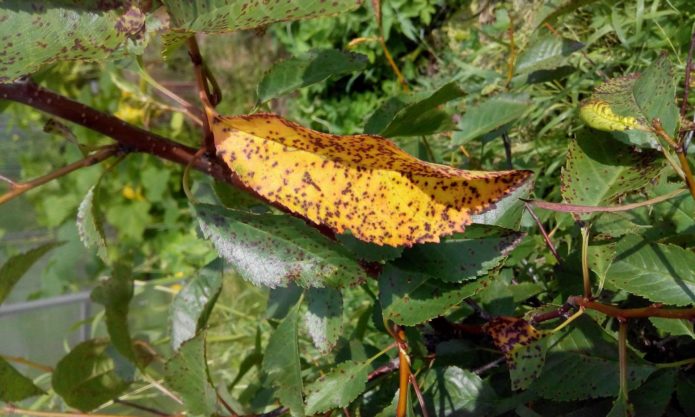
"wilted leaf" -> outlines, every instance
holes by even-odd
[[[207,321],[222,288],[222,281],[223,261],[219,258],[200,270],[194,278],[190,281],[177,293],[172,302],[170,308],[171,343],[172,349],[177,350],[183,342],[192,338],[205,327]]]
[[[526,389],[541,373],[544,365],[547,345],[544,335],[525,320],[513,317],[496,317],[483,326],[484,331],[491,337],[495,345],[504,353],[510,373],[512,390]]]
[[[519,118],[528,110],[530,102],[528,96],[524,95],[519,95],[501,94],[486,99],[480,103],[467,109],[460,121],[458,125],[459,132],[455,133],[453,137],[454,143],[458,145],[462,144],[470,140],[497,129]]]
[[[228,117],[214,116],[212,123],[218,154],[246,185],[270,200],[278,202],[290,210],[340,233],[350,230],[354,236],[364,241],[395,246],[438,241],[440,236],[463,230],[473,214],[482,212],[528,179],[529,171],[507,171],[493,172],[467,171],[423,162],[398,149],[391,141],[371,135],[336,136],[310,130],[271,114],[256,114],[251,116]]]
[[[97,254],[104,262],[108,262],[106,240],[104,236],[98,203],[98,199],[95,201],[95,190],[97,190],[98,185],[90,188],[78,208],[77,217],[77,227],[80,239],[87,249],[96,248]]]
[[[438,280],[427,274],[402,270],[387,264],[379,277],[379,298],[385,319],[389,319],[396,323],[408,326],[419,324],[445,313],[451,308],[476,293],[486,285],[484,279],[463,285],[448,283]]]
[[[282,404],[288,408],[294,417],[304,417],[303,384],[301,374],[301,368],[298,344],[299,303],[298,303],[280,323],[271,336],[263,358],[262,368],[267,375],[268,380],[276,389],[275,394]]]
[[[607,274],[608,280],[613,286],[656,302],[681,306],[695,304],[695,254],[678,246],[643,241],[639,237],[628,235],[618,242],[616,257]]]
[[[39,388],[28,378],[24,376],[15,369],[4,359],[0,356],[0,401],[7,402],[17,402],[33,396],[44,394],[44,391]]]
[[[208,416],[213,415],[217,408],[217,394],[211,382],[207,365],[207,358],[205,342],[206,338],[205,332],[201,332],[197,336],[182,343],[179,349],[171,359],[165,364],[165,380],[170,387],[179,394],[186,408],[190,413]]]
[[[93,409],[125,392],[134,379],[135,367],[113,347],[108,340],[94,339],[79,344],[58,362],[52,376],[52,386],[55,391],[70,406],[86,412]]]
[[[43,245],[21,254],[10,257],[0,268],[0,304],[2,304],[16,284],[35,262],[39,260],[43,255],[52,249],[62,244],[57,242],[51,242]]]
[[[210,239],[222,257],[233,265],[237,272],[245,279],[255,284],[272,287],[283,286],[294,283],[302,287],[341,287],[353,285],[365,279],[365,273],[349,255],[345,249],[323,236],[317,231],[309,227],[300,220],[286,215],[262,214],[251,214],[203,204],[196,206],[201,228],[206,238]]]
[[[132,54],[142,53],[148,41],[148,29],[146,25],[146,14],[134,3],[121,1],[109,2],[90,0],[69,3],[56,0],[45,1],[5,0],[0,11],[2,50],[0,57],[0,83],[13,81],[23,75],[32,73],[53,62],[83,60],[94,61],[119,58]]]
[[[612,79],[597,87],[589,100],[581,104],[580,115],[588,125],[596,129],[608,131],[615,131],[614,136],[623,142],[643,147],[657,147],[659,143],[654,134],[649,131],[652,124],[652,120],[656,118],[660,119],[666,132],[673,136],[678,125],[678,110],[675,103],[675,86],[672,66],[667,57],[663,56],[656,60],[641,74],[636,74]]]
[[[368,373],[371,368],[369,361],[358,362],[352,361],[348,361],[341,364],[311,384],[306,387],[307,396],[306,405],[306,412],[310,415],[318,414],[333,409],[346,407],[365,390],[368,377]]]
[[[343,331],[343,300],[341,292],[335,289],[329,288],[312,288],[307,290],[307,296],[308,310],[305,317],[306,328],[316,347],[323,352],[328,352],[334,348]]]
[[[321,50],[313,50],[301,56],[291,58],[275,64],[259,83],[258,88],[258,102],[262,103],[302,87],[323,81],[332,76],[337,76],[347,74],[365,69],[368,62],[367,57],[359,54],[331,49],[323,49]]]

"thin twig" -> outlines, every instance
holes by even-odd
[[[692,196],[695,198],[695,180],[685,153],[683,144],[682,142],[678,143],[665,131],[659,119],[655,118],[652,122],[653,132],[663,139],[672,147],[673,147],[678,157],[679,162],[683,172],[685,181]]]
[[[188,38],[187,44],[190,57],[194,67],[194,70],[199,97],[203,105],[203,109],[205,114],[203,118],[203,146],[207,151],[210,156],[215,154],[215,148],[214,137],[211,130],[211,119],[215,114],[214,110],[215,100],[218,98],[210,92],[208,81],[210,75],[204,64],[195,36]]]
[[[73,412],[46,412],[24,409],[19,408],[9,405],[0,408],[0,414],[9,415],[24,415],[38,417],[127,417],[129,416],[118,415],[100,414]]]
[[[544,228],[542,223],[531,207],[530,204],[533,202],[527,201],[524,202],[525,207],[538,226],[544,239],[546,244],[555,258],[557,260],[558,264],[562,265],[562,261],[551,240]]]
[[[507,169],[513,169],[511,142],[509,136],[507,132],[504,132],[502,135],[503,145],[504,143],[505,155],[506,159]]]
[[[13,183],[9,191],[0,196],[0,205],[5,203],[25,193],[30,190],[38,187],[52,180],[59,178],[79,169],[94,165],[114,155],[119,152],[118,146],[114,145],[109,145],[92,154],[81,160],[72,163],[41,177],[36,178],[32,180],[20,183]]]
[[[621,212],[630,210],[663,202],[678,196],[688,191],[685,189],[678,189],[664,195],[640,202],[618,206],[590,206],[548,202],[540,200],[523,200],[528,204],[542,209],[559,212],[582,214],[601,212]]]
[[[589,243],[589,239],[590,233],[588,224],[583,224],[581,227],[582,242],[581,251],[581,261],[582,273],[584,298],[590,298],[592,294],[590,277],[588,257],[589,257],[588,251]]]
[[[53,372],[53,368],[47,365],[40,364],[21,357],[6,355],[2,354],[4,355],[0,355],[0,358],[4,359],[8,361],[24,365],[29,367],[49,373]]]
[[[658,305],[653,305],[648,307],[623,309],[618,307],[601,303],[579,296],[572,296],[567,299],[569,304],[576,306],[594,310],[615,318],[624,319],[658,317],[676,319],[695,319],[695,308],[673,309],[665,309]]]
[[[687,57],[685,71],[684,89],[682,103],[681,102],[680,115],[681,117],[685,117],[687,111],[688,101],[691,79],[691,75],[693,67],[693,55],[695,48],[695,31],[692,32],[689,50]]]
[[[404,331],[399,326],[395,326],[392,334],[396,340],[398,346],[399,356],[399,395],[396,412],[396,417],[405,417],[407,413],[407,400],[409,388],[409,382],[411,373],[410,368],[410,360],[407,351],[408,347]]]
[[[472,371],[474,374],[479,375],[489,370],[498,366],[503,362],[505,361],[505,357],[501,356],[493,361],[486,364]]]
[[[171,415],[165,412],[149,407],[145,406],[125,400],[118,399],[114,399],[113,403],[116,403],[140,410],[156,415],[164,417],[168,417]]]
[[[415,376],[412,373],[410,376],[410,382],[413,388],[418,399],[422,414],[423,417],[429,417],[426,406],[425,402],[424,397],[418,384]]]
[[[619,346],[619,367],[620,389],[627,400],[628,392],[628,374],[627,351],[627,327],[628,325],[626,320],[620,320],[619,327],[619,336],[618,340]]]

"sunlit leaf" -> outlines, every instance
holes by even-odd
[[[495,406],[501,400],[490,385],[479,376],[468,370],[463,370],[454,366],[445,368],[436,368],[428,375],[423,385],[425,403],[431,416],[457,416],[468,417],[490,415]]]
[[[306,405],[306,410],[307,414],[312,415],[328,411],[333,409],[346,407],[365,390],[369,371],[371,369],[370,362],[366,361],[360,362],[348,361],[341,364],[311,384],[306,387],[307,396]]]
[[[204,329],[222,287],[222,278],[223,262],[219,258],[200,270],[197,275],[184,286],[176,295],[170,307],[171,345],[174,350],[178,349],[183,342],[194,337],[199,332]]]
[[[171,359],[165,365],[165,380],[169,386],[179,394],[188,411],[193,414],[201,414],[207,416],[214,414],[217,408],[217,395],[214,387],[211,382],[207,365],[206,342],[206,332],[201,332],[197,336],[182,343],[179,349]]]
[[[367,66],[368,61],[366,56],[354,53],[330,49],[313,50],[301,56],[291,58],[275,64],[258,85],[258,102],[262,103],[302,87],[323,81],[333,76],[338,76],[362,70]]]
[[[108,262],[107,253],[107,246],[101,220],[101,214],[98,205],[98,197],[95,201],[95,191],[98,191],[98,185],[90,188],[78,208],[77,217],[77,227],[80,239],[86,247],[90,249],[95,248],[97,254],[104,262]]]
[[[355,260],[351,259],[347,251],[298,219],[285,215],[263,214],[252,214],[201,204],[196,209],[203,233],[213,244],[224,259],[230,263],[243,278],[255,284],[272,287],[283,286],[294,283],[302,287],[321,287],[328,286],[338,288],[355,284],[365,279],[365,274]]]
[[[310,130],[271,114],[257,114],[237,117],[214,117],[212,123],[218,154],[243,182],[260,194],[317,223],[325,225],[340,234],[349,229],[355,237],[365,241],[396,246],[439,241],[439,237],[463,230],[471,220],[471,215],[481,212],[525,182],[531,176],[529,171],[505,171],[495,172],[467,171],[423,162],[398,149],[391,141],[371,135],[336,136]]]
[[[674,336],[687,336],[695,340],[695,333],[693,324],[691,321],[682,319],[662,318],[658,317],[652,317],[648,319],[657,329],[666,334]]]
[[[4,359],[0,356],[0,401],[9,402],[17,402],[33,396],[44,394],[44,391],[37,387],[31,380],[20,373]]]
[[[43,245],[21,254],[10,257],[0,268],[0,304],[5,300],[13,288],[22,277],[36,261],[49,251],[63,243],[51,242]]]
[[[133,382],[135,374],[135,367],[113,347],[108,340],[94,339],[79,344],[58,362],[52,375],[52,386],[55,391],[70,406],[86,412],[94,409],[104,403],[119,396],[128,389],[129,385]]]

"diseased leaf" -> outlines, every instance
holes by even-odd
[[[199,332],[204,329],[222,288],[223,261],[219,258],[201,269],[176,295],[171,303],[169,315],[171,330],[171,341],[172,349],[177,350],[183,342],[192,338]]]
[[[283,21],[290,21],[339,14],[356,8],[361,4],[361,0],[337,0],[329,2],[323,2],[315,0],[291,0],[280,2],[251,2],[239,0],[162,0],[168,10],[172,23],[172,31],[165,36],[165,53],[179,45],[196,32],[211,33],[222,33],[266,26],[272,23]]]
[[[504,354],[510,373],[512,390],[527,389],[530,385],[540,375],[544,365],[547,348],[547,341],[544,337],[543,333],[535,328],[525,320],[513,317],[497,317],[484,324],[483,329],[492,339],[494,343]]]
[[[311,384],[306,387],[307,396],[306,405],[306,413],[312,415],[322,413],[334,409],[346,407],[361,394],[365,391],[368,377],[368,373],[371,368],[369,361],[355,362],[357,361],[348,361],[340,364],[334,369]]]
[[[120,1],[106,2],[95,0],[88,0],[77,2],[68,2],[57,0],[41,1],[5,0],[0,11],[2,50],[0,57],[0,83],[12,82],[23,75],[32,73],[53,62],[82,60],[93,61],[121,58],[125,56],[142,53],[149,40],[149,32],[158,27],[154,21],[149,29],[145,12],[135,3]]]
[[[564,200],[571,204],[597,206],[608,205],[616,203],[619,196],[647,185],[658,173],[662,167],[661,162],[655,162],[657,155],[652,151],[635,152],[631,148],[616,141],[606,140],[598,135],[594,137],[585,133],[579,135],[576,140],[571,141],[568,148],[566,164],[562,171],[561,180],[561,190]]]
[[[491,269],[497,266],[505,256],[521,242],[525,234],[501,228],[473,224],[463,234],[448,238],[438,244],[428,244],[418,245],[406,250],[396,264],[401,268],[426,273],[445,282],[459,282],[473,279],[486,273]]]
[[[301,374],[301,368],[298,345],[299,302],[280,323],[271,336],[263,358],[262,368],[267,375],[268,380],[276,389],[275,394],[282,404],[289,409],[293,417],[304,417],[303,384]]]
[[[128,266],[121,264],[117,264],[113,269],[109,278],[94,289],[91,294],[92,301],[104,305],[107,329],[113,345],[124,357],[135,363],[136,357],[131,338],[128,323],[128,315],[129,305],[133,295],[133,290],[132,269]]]
[[[312,339],[315,346],[325,354],[334,348],[343,331],[343,301],[342,294],[338,290],[330,288],[312,288],[307,290],[307,298],[308,310],[305,316],[305,322],[307,330]]]
[[[113,347],[108,340],[98,339],[91,339],[76,346],[58,362],[52,375],[52,386],[56,393],[61,396],[67,404],[84,412],[90,411],[125,392],[134,379],[135,373],[135,367]]]
[[[44,391],[37,387],[32,380],[22,375],[4,359],[0,356],[0,401],[7,402],[17,402],[33,396],[44,394]]]
[[[95,201],[95,191],[98,190],[97,185],[90,188],[78,208],[76,223],[80,239],[87,249],[95,248],[98,256],[105,262],[108,262],[107,245],[103,230],[100,211],[98,207],[98,197]]]
[[[584,44],[570,39],[549,35],[544,35],[533,40],[524,50],[519,56],[515,63],[515,72],[518,76],[522,74],[531,77],[533,73],[539,71],[556,69],[565,63],[571,54],[583,48]]]
[[[419,324],[445,313],[451,308],[476,293],[486,285],[482,279],[465,285],[446,283],[426,274],[402,270],[388,263],[379,277],[379,298],[385,319],[391,320],[396,323],[408,326]]]
[[[319,224],[326,225],[339,234],[349,229],[354,236],[364,241],[395,246],[439,241],[439,237],[463,230],[471,220],[471,215],[482,212],[530,178],[529,171],[510,171],[490,172],[468,171],[422,162],[396,147],[392,142],[376,136],[358,135],[340,137],[310,130],[271,114],[256,114],[236,117],[213,117],[212,124],[218,155],[243,182],[258,193]]]
[[[673,75],[673,68],[667,57],[663,56],[656,60],[641,74],[634,74],[609,80],[596,88],[593,95],[581,105],[580,114],[587,124],[595,129],[614,132],[613,136],[626,143],[644,147],[656,148],[660,145],[654,134],[650,132],[653,118],[660,119],[665,131],[672,136],[676,133],[679,121],[678,110],[674,101],[675,93],[675,85]]]
[[[420,94],[423,98],[414,102],[407,104],[396,112],[393,117],[383,129],[378,132],[381,135],[386,137],[405,136],[418,136],[429,135],[444,131],[451,130],[455,127],[451,115],[437,108],[450,101],[460,98],[464,93],[456,83],[452,82],[441,87],[434,92],[426,94]]]
[[[458,125],[459,132],[455,133],[453,137],[454,144],[458,145],[463,144],[469,141],[492,131],[512,122],[520,117],[528,110],[530,103],[528,96],[519,94],[501,94],[489,98],[467,109],[460,121]]]
[[[285,215],[263,214],[251,214],[202,204],[195,207],[203,234],[210,240],[223,258],[230,263],[243,278],[255,284],[271,287],[286,286],[292,282],[302,287],[322,287],[327,286],[337,288],[357,284],[365,279],[365,274],[356,261],[351,258],[345,249],[325,237],[299,220]]]
[[[313,50],[301,56],[295,57],[276,63],[264,77],[258,85],[258,102],[262,103],[300,88],[323,81],[333,76],[340,76],[365,69],[368,63],[367,57],[359,54],[331,49],[324,49],[320,50]]]
[[[10,257],[0,268],[0,304],[2,304],[16,284],[35,262],[39,260],[45,253],[58,246],[62,245],[62,242],[51,242],[38,247],[21,254]]]
[[[206,332],[201,332],[193,338],[182,343],[179,349],[172,358],[168,360],[165,366],[165,380],[168,385],[179,394],[187,410],[193,414],[209,416],[214,414],[217,410],[217,394],[211,382],[207,365],[206,342]]]
[[[617,255],[607,274],[608,280],[613,286],[646,298],[654,302],[683,306],[695,304],[695,254],[678,246],[646,242],[635,236],[628,235],[618,242],[616,251]]]

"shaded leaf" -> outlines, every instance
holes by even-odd
[[[654,373],[649,378],[644,384],[634,391],[630,393],[630,401],[633,405],[634,409],[634,415],[640,417],[660,417],[664,415],[676,387],[676,380],[677,372],[672,369],[661,369]]]
[[[92,301],[104,305],[107,329],[113,345],[121,354],[132,362],[136,362],[136,356],[133,346],[129,330],[128,321],[128,315],[129,305],[133,295],[133,290],[132,269],[128,266],[121,264],[117,264],[113,269],[109,278],[101,283],[92,291],[91,296]]]
[[[519,94],[501,94],[489,98],[467,109],[458,124],[458,129],[461,131],[454,134],[453,139],[454,144],[459,145],[497,129],[519,118],[528,110],[530,102],[527,95]]]
[[[628,235],[619,241],[617,247],[617,255],[608,272],[608,280],[613,286],[643,297],[655,302],[682,306],[695,304],[695,254],[678,246],[646,242],[635,236]]]
[[[695,398],[695,375],[680,374],[678,377],[676,396],[680,405],[688,417],[692,417],[695,416],[695,401],[692,400]]]
[[[208,416],[213,415],[217,409],[217,394],[210,378],[207,365],[206,342],[206,332],[201,332],[193,338],[183,342],[177,352],[165,363],[165,380],[168,386],[179,394],[188,412]]]
[[[343,298],[341,292],[335,289],[329,288],[312,288],[307,290],[307,298],[308,310],[305,316],[305,322],[307,330],[315,346],[325,354],[334,348],[343,331]]]
[[[537,71],[544,70],[551,70],[563,65],[571,54],[583,48],[584,44],[570,39],[549,35],[544,35],[533,40],[518,57],[515,63],[515,74],[530,74]]]
[[[98,256],[105,262],[108,262],[107,246],[102,225],[100,211],[98,203],[98,199],[94,192],[98,190],[98,185],[91,187],[78,207],[77,218],[76,224],[80,239],[87,249],[95,248]]]
[[[532,382],[540,375],[544,365],[547,348],[547,342],[543,334],[525,320],[513,317],[497,317],[484,324],[483,329],[492,339],[494,343],[504,354],[510,373],[512,390],[527,389]]]
[[[310,130],[271,114],[257,114],[249,116],[229,117],[214,116],[212,124],[218,154],[243,182],[258,193],[319,224],[325,225],[340,234],[349,229],[354,236],[364,241],[395,246],[438,241],[440,236],[463,230],[472,214],[479,213],[526,181],[531,173],[527,171],[509,171],[491,172],[467,171],[423,162],[414,158],[385,139],[370,135],[336,136]]]
[[[170,306],[169,317],[171,329],[171,348],[177,351],[183,342],[192,338],[199,332],[204,329],[222,288],[223,261],[219,258],[201,269],[175,296]]]
[[[285,286],[293,282],[302,287],[342,287],[352,285],[365,279],[365,273],[343,248],[328,239],[296,218],[284,215],[264,214],[251,214],[203,204],[196,206],[196,210],[202,231],[206,238],[210,240],[223,258],[230,263],[243,278],[255,284],[271,287]]]
[[[627,394],[622,391],[621,390],[613,404],[613,406],[609,412],[606,417],[634,417],[633,408],[628,399]]]
[[[94,61],[120,58],[132,54],[141,54],[148,41],[148,31],[145,12],[135,4],[120,1],[106,2],[95,0],[87,0],[76,3],[55,0],[43,1],[8,0],[3,2],[0,12],[0,22],[3,22],[0,33],[3,38],[2,51],[0,55],[0,83],[11,82],[23,75],[32,73],[53,62],[81,60]]]
[[[486,273],[500,263],[505,256],[521,242],[525,234],[491,226],[474,225],[468,227],[464,233],[447,239],[438,244],[428,244],[418,245],[406,250],[396,264],[401,268],[426,273],[445,282],[459,282],[473,279]]]
[[[465,370],[455,367],[448,367],[444,369],[436,368],[427,375],[423,388],[426,406],[430,416],[443,417],[447,416],[470,417],[489,415],[500,399],[495,393],[492,387],[471,371]]]
[[[695,234],[695,200],[688,192],[680,195],[653,206],[653,211],[655,218],[666,221],[672,224],[677,234]],[[681,182],[677,183],[661,183],[650,192],[650,197],[654,197],[668,193],[682,187],[684,183]]]
[[[306,387],[307,396],[306,405],[306,412],[310,415],[321,413],[333,409],[346,407],[361,394],[365,391],[369,371],[371,368],[370,361],[364,361],[360,362],[352,361],[347,361],[340,364],[335,368],[311,384]]]
[[[451,308],[460,303],[466,298],[473,295],[486,285],[484,279],[463,285],[442,282],[427,274],[402,270],[392,265],[386,265],[379,278],[379,298],[384,318],[403,325],[410,326],[418,324],[444,314]]]
[[[0,305],[5,300],[13,288],[22,277],[30,268],[38,260],[47,252],[56,247],[62,245],[62,242],[51,242],[38,247],[21,254],[10,257],[0,268]]]
[[[464,93],[456,83],[452,82],[441,87],[434,92],[420,95],[425,97],[419,100],[406,105],[395,113],[390,121],[378,134],[386,137],[405,136],[418,136],[429,135],[444,131],[451,130],[455,127],[451,115],[442,110],[437,107],[461,97]]]
[[[80,343],[58,362],[52,376],[52,386],[56,393],[61,396],[67,404],[82,411],[90,411],[125,392],[133,381],[135,370],[134,366],[113,347],[108,340],[98,339],[93,339]]]
[[[362,241],[349,234],[337,235],[337,240],[346,248],[358,259],[370,262],[390,261],[400,257],[404,249],[403,247],[382,246],[372,243]]]
[[[332,76],[339,76],[366,69],[368,62],[367,57],[359,54],[331,49],[322,49],[320,50],[313,50],[301,56],[291,58],[273,65],[269,72],[264,76],[258,86],[258,100],[259,104],[300,88],[323,81]]]
[[[266,318],[283,319],[288,313],[292,307],[294,307],[301,298],[304,290],[293,283],[291,283],[286,287],[280,287],[272,288],[269,290],[265,316]]]
[[[275,389],[275,394],[281,403],[288,408],[294,417],[304,417],[303,384],[301,374],[301,368],[298,343],[299,302],[280,323],[271,336],[263,358],[262,368],[267,375],[267,379]]]
[[[9,402],[17,402],[33,396],[44,394],[44,391],[37,387],[32,380],[22,375],[4,359],[0,356],[0,401]]]

